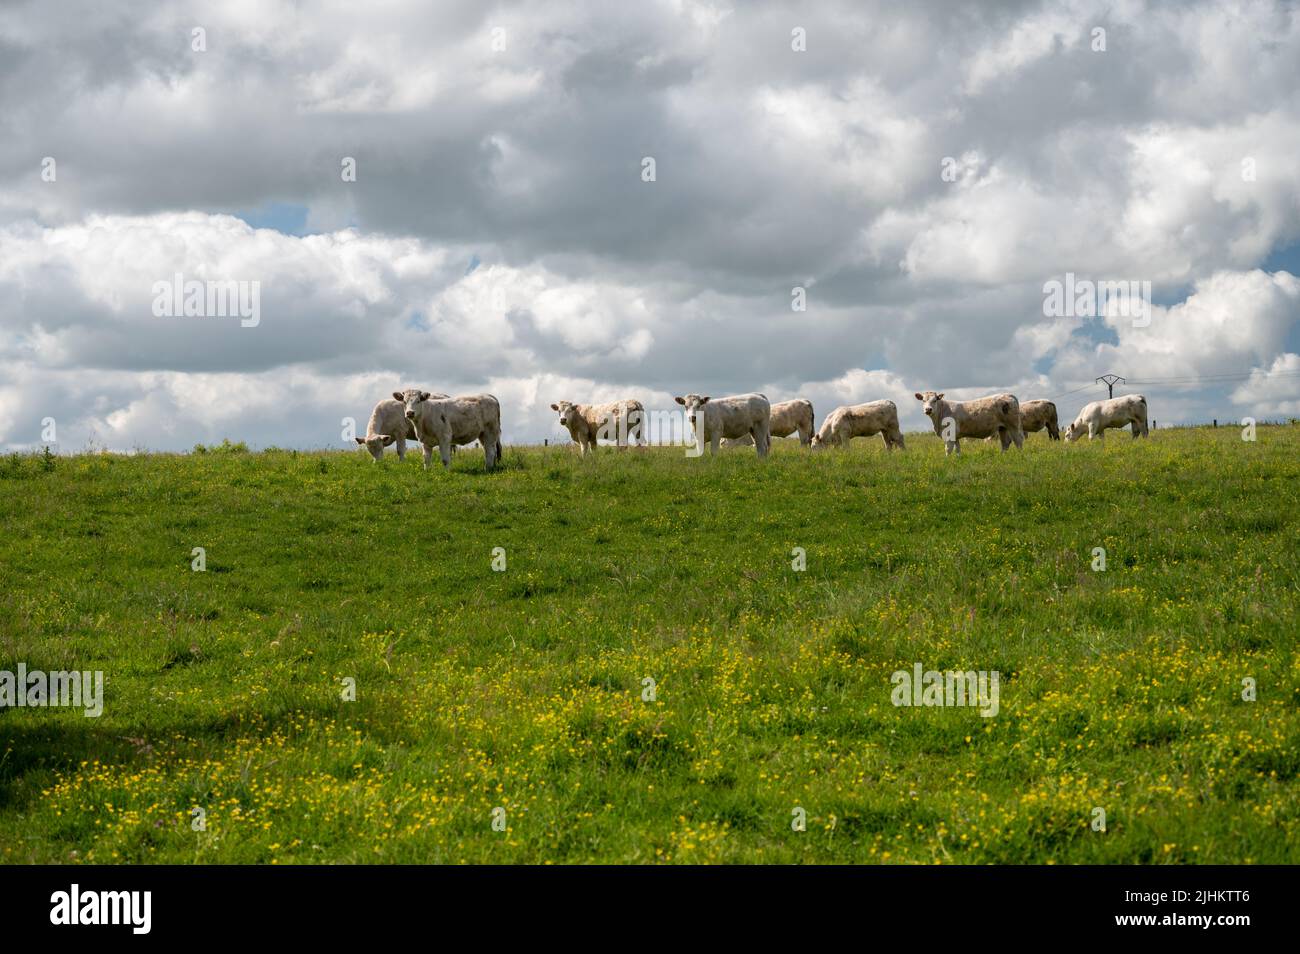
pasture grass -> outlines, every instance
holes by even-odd
[[[504,468],[488,475],[478,450],[462,450],[449,473],[421,470],[418,454],[374,465],[362,451],[0,458],[0,669],[103,670],[106,679],[103,717],[57,708],[0,709],[0,860],[7,862],[509,862],[1294,863],[1300,860],[1300,673],[1297,652],[1300,427],[1276,426],[1243,443],[1236,428],[1181,430],[1065,446],[1035,434],[1020,454],[969,441],[961,458],[946,459],[933,435],[907,435],[908,451],[887,456],[877,439],[814,455],[781,441],[766,463],[741,448],[697,461],[666,447],[580,460],[571,448],[507,448]],[[894,707],[890,674],[919,662],[927,669],[998,670],[1000,709]],[[191,571],[192,548],[206,548],[206,572]],[[493,547],[505,548],[506,571],[492,571]],[[807,571],[792,570],[793,548],[806,550]],[[1106,571],[1092,570],[1094,547],[1106,548]],[[1245,678],[1256,680],[1257,701],[1242,700]],[[342,699],[343,679],[355,679],[356,701]],[[207,829],[193,831],[193,808],[203,808]],[[795,809],[806,812],[806,831],[792,830]]]

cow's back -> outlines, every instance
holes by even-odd
[[[450,429],[453,442],[460,443],[467,443],[476,439],[485,431],[499,430],[500,414],[499,403],[495,397],[489,394],[480,394],[452,397],[437,402],[438,410],[445,416]]]

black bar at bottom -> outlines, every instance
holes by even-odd
[[[382,940],[392,929],[427,929],[430,941],[462,944],[466,936],[498,941],[512,934],[532,943],[582,937],[605,943],[679,939],[678,926],[693,938],[713,936],[730,940],[807,932],[809,941],[830,929],[863,939],[891,937],[989,943],[996,940],[1133,936],[1226,944],[1280,934],[1290,922],[1292,869],[1252,867],[715,867],[116,867],[68,867],[0,867],[0,903],[7,942],[29,936],[118,938],[127,943],[282,939],[299,943]],[[115,920],[118,924],[71,924],[72,920]]]

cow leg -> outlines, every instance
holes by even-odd
[[[423,467],[426,471],[431,467],[432,459],[432,446],[427,444],[422,444],[423,456]]]
[[[451,443],[449,438],[440,443],[440,456],[445,469],[449,469],[451,461]]]
[[[1131,427],[1131,436],[1134,441],[1140,436],[1140,425],[1138,420],[1133,420]]]
[[[479,435],[479,440],[485,451],[485,468],[490,471],[494,467],[496,460],[497,441],[485,431]]]
[[[999,428],[998,433],[1002,452],[1005,453],[1012,441],[1009,430],[1005,428]]]

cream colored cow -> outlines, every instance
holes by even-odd
[[[897,408],[894,402],[887,400],[880,400],[861,404],[838,407],[827,416],[817,434],[812,440],[812,449],[817,450],[836,445],[846,450],[852,438],[882,435],[886,450],[905,449],[904,439],[899,426]]]
[[[466,445],[478,440],[484,449],[486,468],[491,471],[502,455],[500,411],[498,399],[489,394],[436,398],[429,392],[406,391],[404,405],[406,418],[413,423],[417,436],[423,446],[425,470],[431,466],[433,446],[438,446],[445,469],[450,467],[451,450],[454,445]]]
[[[785,438],[797,433],[802,445],[809,446],[814,438],[814,411],[812,403],[805,399],[797,398],[792,400],[771,405],[770,426],[770,433],[772,437]],[[723,440],[723,446],[748,446],[754,443],[753,437],[747,433],[741,438]]]
[[[366,448],[376,463],[381,461],[385,448],[395,443],[398,460],[404,460],[406,440],[418,441],[413,426],[404,416],[404,395],[399,392],[393,392],[393,399],[381,399],[375,406],[369,419],[365,437],[354,437],[356,443]],[[447,397],[439,393],[436,397]]]
[[[1022,432],[1027,435],[1041,430],[1046,429],[1051,440],[1060,440],[1060,432],[1058,423],[1057,408],[1053,402],[1043,399],[1024,401],[1020,405]],[[993,434],[984,439],[989,442],[999,435]]]
[[[931,420],[936,434],[944,440],[946,454],[960,453],[960,439],[965,438],[983,438],[993,435],[999,436],[1003,453],[1014,442],[1019,449],[1023,446],[1024,436],[1020,426],[1020,411],[1018,399],[1013,394],[1005,393],[963,402],[945,400],[943,392],[915,392],[915,398],[923,403],[923,411]]]
[[[1026,434],[1046,429],[1050,440],[1060,440],[1057,410],[1056,406],[1052,401],[1043,399],[1025,401],[1020,404],[1021,424],[1021,431]]]
[[[1132,437],[1148,436],[1148,411],[1146,399],[1141,395],[1126,395],[1121,397],[1093,402],[1085,406],[1063,434],[1067,442],[1078,439],[1086,433],[1090,439],[1104,439],[1104,429],[1119,428],[1132,424]]]
[[[390,399],[382,399],[375,406],[370,417],[364,437],[354,437],[357,444],[365,447],[376,463],[382,461],[384,448],[396,442],[396,450],[399,460],[404,460],[406,440],[417,441],[413,424],[406,419],[402,402]]]
[[[645,446],[645,413],[643,404],[637,400],[625,400],[593,405],[560,401],[549,406],[559,414],[559,423],[567,428],[572,438],[579,445],[582,456],[595,450],[599,439],[614,440],[621,451],[627,449],[629,438],[634,435],[637,447]]]
[[[711,453],[716,456],[722,438],[738,438],[748,433],[754,440],[758,457],[767,457],[770,447],[770,403],[763,394],[753,393],[743,395],[714,399],[696,394],[675,397],[675,401],[685,407],[688,420],[695,434],[697,447],[702,451],[704,444],[709,444]]]

